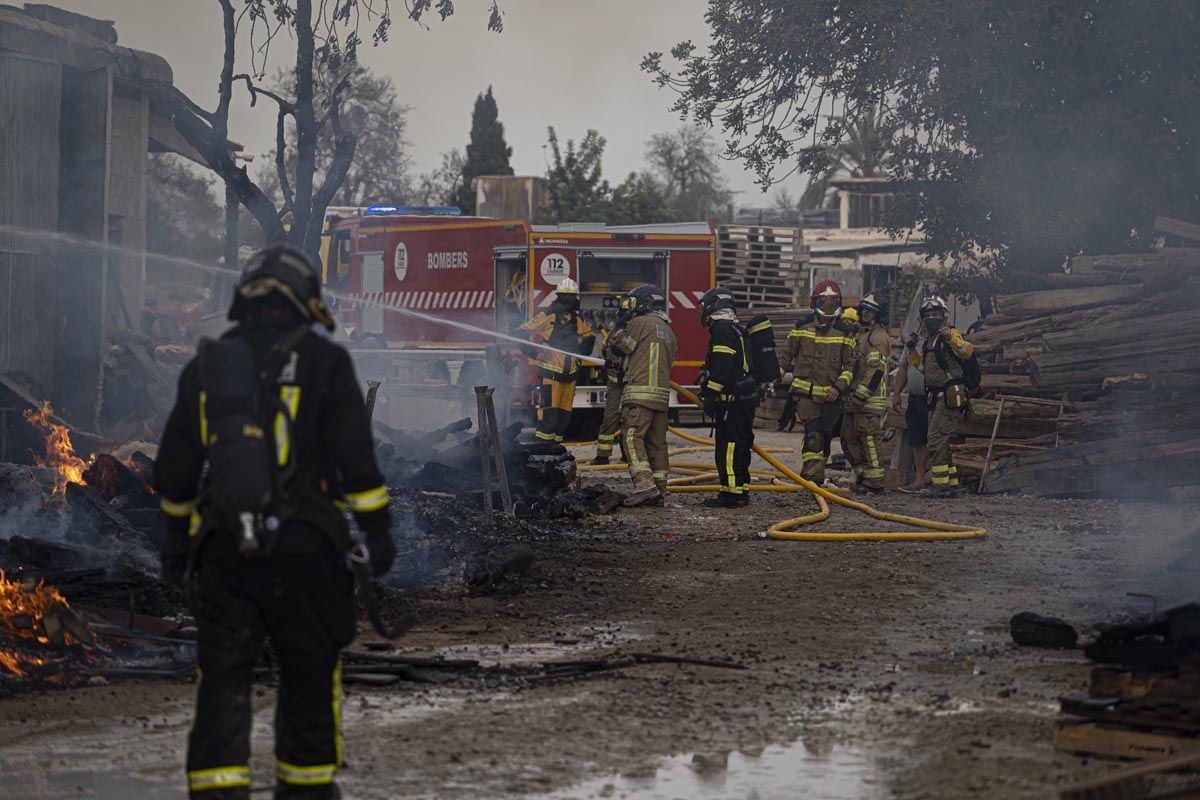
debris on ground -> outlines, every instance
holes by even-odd
[[[1079,636],[1073,626],[1060,619],[1040,615],[1033,612],[1020,612],[1010,619],[1010,628],[1012,639],[1016,644],[1025,646],[1063,649],[1075,647]]]
[[[1055,746],[1061,750],[1106,757],[1142,759],[1200,752],[1200,602],[1173,607],[1144,621],[1114,625],[1104,630],[1084,651],[1093,664],[1088,693],[1064,695],[1060,701],[1064,716],[1055,737]]]

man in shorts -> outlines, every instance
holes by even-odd
[[[928,444],[929,410],[927,401],[925,381],[920,368],[913,366],[908,358],[903,358],[898,369],[897,379],[891,400],[891,408],[896,414],[901,412],[901,400],[907,391],[908,401],[905,417],[908,434],[908,444],[912,448],[915,477],[912,483],[899,489],[903,492],[914,493],[919,491],[924,487],[928,461]],[[915,334],[906,341],[906,347],[911,351],[916,349],[917,343]]]

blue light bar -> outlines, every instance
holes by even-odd
[[[460,208],[453,206],[409,206],[375,205],[367,208],[367,214],[372,215],[419,215],[442,216],[460,216],[462,212]]]

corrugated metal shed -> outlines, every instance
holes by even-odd
[[[11,228],[56,228],[58,219],[59,153],[59,123],[62,68],[57,64],[10,54],[0,54],[0,120],[4,120],[4,135],[0,136],[0,225],[9,230],[0,230],[0,371],[21,374],[48,390],[52,381],[54,365],[53,350],[45,344],[54,341],[53,316],[45,311],[56,306],[57,295],[52,273],[47,271],[43,248],[30,237],[14,235]]]

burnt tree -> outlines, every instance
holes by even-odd
[[[216,0],[222,12],[224,51],[216,109],[209,111],[168,83],[161,87],[174,103],[173,116],[175,128],[224,182],[227,190],[251,213],[269,242],[287,241],[317,259],[325,211],[344,181],[354,159],[357,142],[356,132],[341,119],[342,105],[356,71],[350,68],[357,62],[362,30],[367,27],[374,46],[387,41],[393,19],[390,0],[243,0],[239,9],[233,0]],[[253,107],[262,97],[276,104],[276,171],[282,198],[280,206],[250,177],[246,167],[238,164],[229,144],[229,111],[237,87],[243,86]],[[272,46],[280,33],[290,32],[296,48],[291,97],[262,87]],[[455,12],[452,0],[412,0],[406,3],[407,17],[419,25],[431,10],[444,20]],[[252,63],[249,72],[236,72],[237,43],[248,36]],[[334,147],[323,174],[319,175],[318,142],[326,132]],[[342,76],[327,94],[314,91],[320,72]],[[489,2],[489,29],[500,32],[503,18],[496,1]],[[294,129],[294,161],[284,157],[289,124]]]

